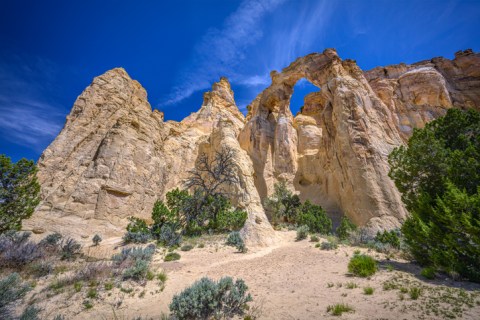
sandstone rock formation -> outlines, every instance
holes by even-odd
[[[240,183],[230,188],[233,202],[246,209],[249,214],[243,233],[250,243],[269,244],[275,239],[260,200],[272,193],[274,182],[284,181],[303,199],[309,199],[324,206],[331,215],[345,214],[358,224],[368,226],[372,231],[399,226],[407,214],[396,189],[388,176],[387,156],[392,149],[406,141],[414,129],[442,115],[451,107],[480,109],[480,55],[469,50],[457,53],[454,60],[438,58],[409,65],[404,64],[376,68],[365,73],[351,60],[341,60],[334,49],[328,49],[321,53],[312,54],[298,59],[280,73],[271,72],[272,84],[251,103],[246,118],[238,111],[228,79],[223,78],[212,86],[212,91],[205,93],[202,108],[180,122],[164,121],[162,113],[151,109],[144,89],[122,69],[113,69],[100,76],[78,97],[61,133],[44,152],[38,162],[43,201],[31,219],[25,223],[25,228],[41,228],[71,233],[80,236],[100,232],[105,236],[122,234],[129,215],[149,218],[153,203],[171,189],[180,186],[201,152],[213,156],[216,150],[228,146],[235,151],[236,170]],[[304,77],[320,89],[306,96],[303,110],[294,117],[290,110],[290,100],[295,83]]]

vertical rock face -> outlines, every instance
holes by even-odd
[[[372,230],[397,227],[407,215],[394,184],[388,177],[387,157],[393,148],[406,142],[413,130],[442,115],[451,107],[480,109],[480,55],[469,50],[457,53],[454,60],[438,58],[409,65],[404,64],[376,68],[365,73],[351,60],[341,60],[334,49],[327,49],[322,53],[312,54],[298,59],[280,72],[271,72],[272,84],[251,103],[246,119],[238,110],[228,79],[222,78],[206,93],[200,110],[180,122],[164,121],[162,113],[150,108],[145,90],[122,69],[113,69],[98,77],[77,99],[61,133],[42,155],[38,163],[43,200],[32,219],[25,223],[26,228],[37,227],[80,235],[89,235],[99,231],[108,236],[122,234],[129,215],[148,219],[155,200],[174,188],[181,186],[200,154],[204,153],[212,157],[220,148],[227,147],[235,151],[236,174],[240,183],[229,187],[233,203],[246,209],[249,214],[243,233],[251,243],[267,244],[273,241],[274,234],[263,209],[261,199],[270,195],[276,182],[284,181],[304,200],[308,199],[325,207],[331,215],[347,214],[356,224],[369,226]],[[290,112],[290,99],[295,84],[303,77],[320,89],[305,97],[303,110],[295,116]]]

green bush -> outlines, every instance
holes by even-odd
[[[421,288],[415,287],[411,287],[409,291],[409,295],[412,300],[417,300],[420,296],[422,292]]]
[[[228,236],[226,241],[226,245],[232,246],[236,248],[239,252],[244,253],[248,250],[247,249],[246,247],[243,239],[238,231],[232,231]]]
[[[123,238],[123,242],[126,244],[131,243],[137,243],[144,244],[150,241],[151,241],[152,238],[150,234],[141,232],[132,232],[128,231],[124,234]]]
[[[299,241],[307,238],[309,231],[309,227],[305,225],[301,225],[303,226],[299,226],[296,231],[296,240]]]
[[[185,244],[187,245],[183,245],[180,249],[182,251],[189,251],[193,249],[194,248],[193,245],[189,244]]]
[[[247,212],[239,209],[233,210],[224,210],[220,212],[217,218],[218,220],[218,224],[217,229],[227,231],[239,230],[243,227],[247,218]]]
[[[55,233],[57,232],[48,235],[39,242],[39,244],[40,246],[52,249],[58,249],[59,245],[60,247],[62,237],[64,237],[59,233]]]
[[[372,257],[365,255],[361,254],[359,255],[354,255],[350,260],[348,267],[349,272],[356,276],[363,277],[368,277],[374,274],[377,270],[377,263]]]
[[[31,305],[26,308],[20,317],[19,320],[40,320],[39,314],[41,310],[33,305]]]
[[[327,215],[324,209],[320,206],[312,204],[308,200],[300,207],[298,215],[296,222],[300,225],[304,225],[308,226],[310,231],[322,234],[329,234],[332,230],[332,221]]]
[[[402,232],[413,257],[422,265],[431,266],[450,273],[456,273],[473,281],[480,282],[480,120],[480,113],[473,110],[464,111],[457,109],[448,109],[446,116],[428,123],[423,129],[415,130],[407,145],[395,149],[389,156],[390,170],[389,175],[394,181],[410,214],[402,227]]]
[[[23,219],[29,218],[40,201],[39,194],[40,190],[40,186],[37,181],[36,175],[37,169],[33,161],[22,159],[15,163],[12,163],[10,158],[1,153],[0,158],[0,234],[10,230],[20,230]]]
[[[426,267],[421,270],[421,275],[426,278],[431,280],[435,279],[435,269],[431,267]]]
[[[179,260],[181,258],[180,254],[179,254],[175,252],[171,252],[167,254],[164,259],[165,262],[174,261]]]
[[[93,244],[94,246],[98,246],[99,244],[102,240],[101,236],[97,234],[96,233],[92,239]]]
[[[124,280],[126,279],[141,280],[145,279],[146,276],[149,269],[149,262],[144,260],[136,260],[133,266],[129,267],[130,268],[125,269],[122,276]]]
[[[321,240],[317,237],[319,236],[313,235],[310,236],[310,241],[313,242],[318,242]]]
[[[234,283],[231,277],[225,277],[216,282],[204,277],[179,294],[174,296],[170,308],[171,313],[178,320],[189,319],[232,318],[236,316],[242,316],[247,307],[247,303],[253,300],[247,292],[248,288],[242,279],[237,279]]]
[[[130,222],[127,226],[127,232],[123,235],[123,240],[125,244],[130,243],[146,243],[151,240],[151,233],[149,228],[145,220],[139,218],[133,217],[128,217]]]
[[[365,295],[372,295],[374,293],[374,289],[371,287],[364,287],[364,289],[363,290]]]
[[[293,223],[297,220],[298,209],[300,208],[301,204],[299,197],[295,195],[287,188],[286,183],[283,181],[274,185],[274,192],[271,197],[267,198],[264,204],[269,211],[272,212],[272,219],[274,224],[281,222],[288,222]]]
[[[357,229],[356,225],[351,222],[348,217],[344,216],[343,216],[340,225],[337,227],[336,231],[337,237],[341,240],[346,240],[350,237],[348,236]]]
[[[8,319],[12,318],[12,314],[14,309],[14,305],[16,301],[24,297],[31,288],[30,286],[22,283],[20,276],[16,273],[12,273],[4,278],[0,279],[0,319]]]
[[[330,239],[332,240],[322,242],[320,246],[320,249],[323,250],[334,250],[338,248],[338,241],[335,239]]]
[[[398,230],[392,230],[388,231],[384,230],[383,233],[377,232],[377,234],[374,240],[383,244],[387,244],[393,247],[393,248],[400,249],[400,231]]]
[[[331,312],[332,315],[337,316],[341,316],[343,313],[348,312],[354,312],[354,308],[347,304],[343,303],[338,303],[340,304],[330,305],[327,308],[327,312]]]
[[[71,238],[67,238],[62,244],[61,249],[61,259],[64,260],[72,260],[76,258],[81,252],[81,250],[82,246],[75,240]]]
[[[161,228],[159,233],[158,238],[159,243],[167,247],[173,247],[178,246],[181,244],[182,238],[180,234],[176,231],[178,226],[178,225],[170,223],[165,223]]]

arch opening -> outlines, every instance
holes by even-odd
[[[290,109],[291,113],[295,116],[299,111],[300,113],[304,105],[304,98],[309,94],[313,92],[318,92],[322,89],[313,84],[305,78],[302,78],[298,81],[297,81],[293,88],[293,92],[290,98]]]

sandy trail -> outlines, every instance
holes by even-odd
[[[296,242],[294,232],[279,232],[279,241],[275,247],[250,249],[246,254],[236,253],[234,248],[212,243],[204,248],[196,248],[188,252],[180,252],[182,256],[180,261],[164,263],[161,255],[157,254],[152,264],[152,270],[166,270],[168,277],[165,288],[160,292],[157,281],[150,281],[143,287],[137,285],[132,293],[125,293],[116,288],[110,296],[103,292],[92,310],[85,311],[81,304],[84,298],[80,293],[72,295],[66,304],[60,302],[48,313],[53,314],[66,314],[68,319],[112,319],[116,316],[120,319],[131,319],[136,316],[159,318],[162,313],[168,313],[168,306],[174,294],[178,293],[200,278],[205,276],[216,279],[226,276],[244,279],[254,300],[252,304],[260,310],[260,319],[339,319],[327,313],[327,306],[343,302],[353,306],[356,312],[342,315],[341,319],[440,319],[437,315],[420,313],[421,299],[415,301],[406,297],[400,301],[398,290],[385,291],[382,287],[384,282],[389,279],[403,277],[409,281],[418,281],[433,288],[440,285],[464,286],[468,290],[480,291],[480,286],[469,283],[442,281],[426,282],[415,277],[412,273],[418,273],[420,268],[400,261],[390,263],[403,271],[396,270],[389,272],[383,268],[369,279],[350,277],[346,274],[348,262],[356,248],[342,246],[334,251],[323,251],[314,247],[314,243],[307,240]],[[463,319],[480,319],[480,295],[477,304],[463,313]],[[364,295],[363,288],[367,286],[375,288],[374,295]],[[359,287],[351,289],[346,288],[350,281]],[[382,255],[370,251],[379,260],[383,259]],[[140,299],[139,294],[145,290],[144,296]],[[360,251],[367,252],[367,248]]]

